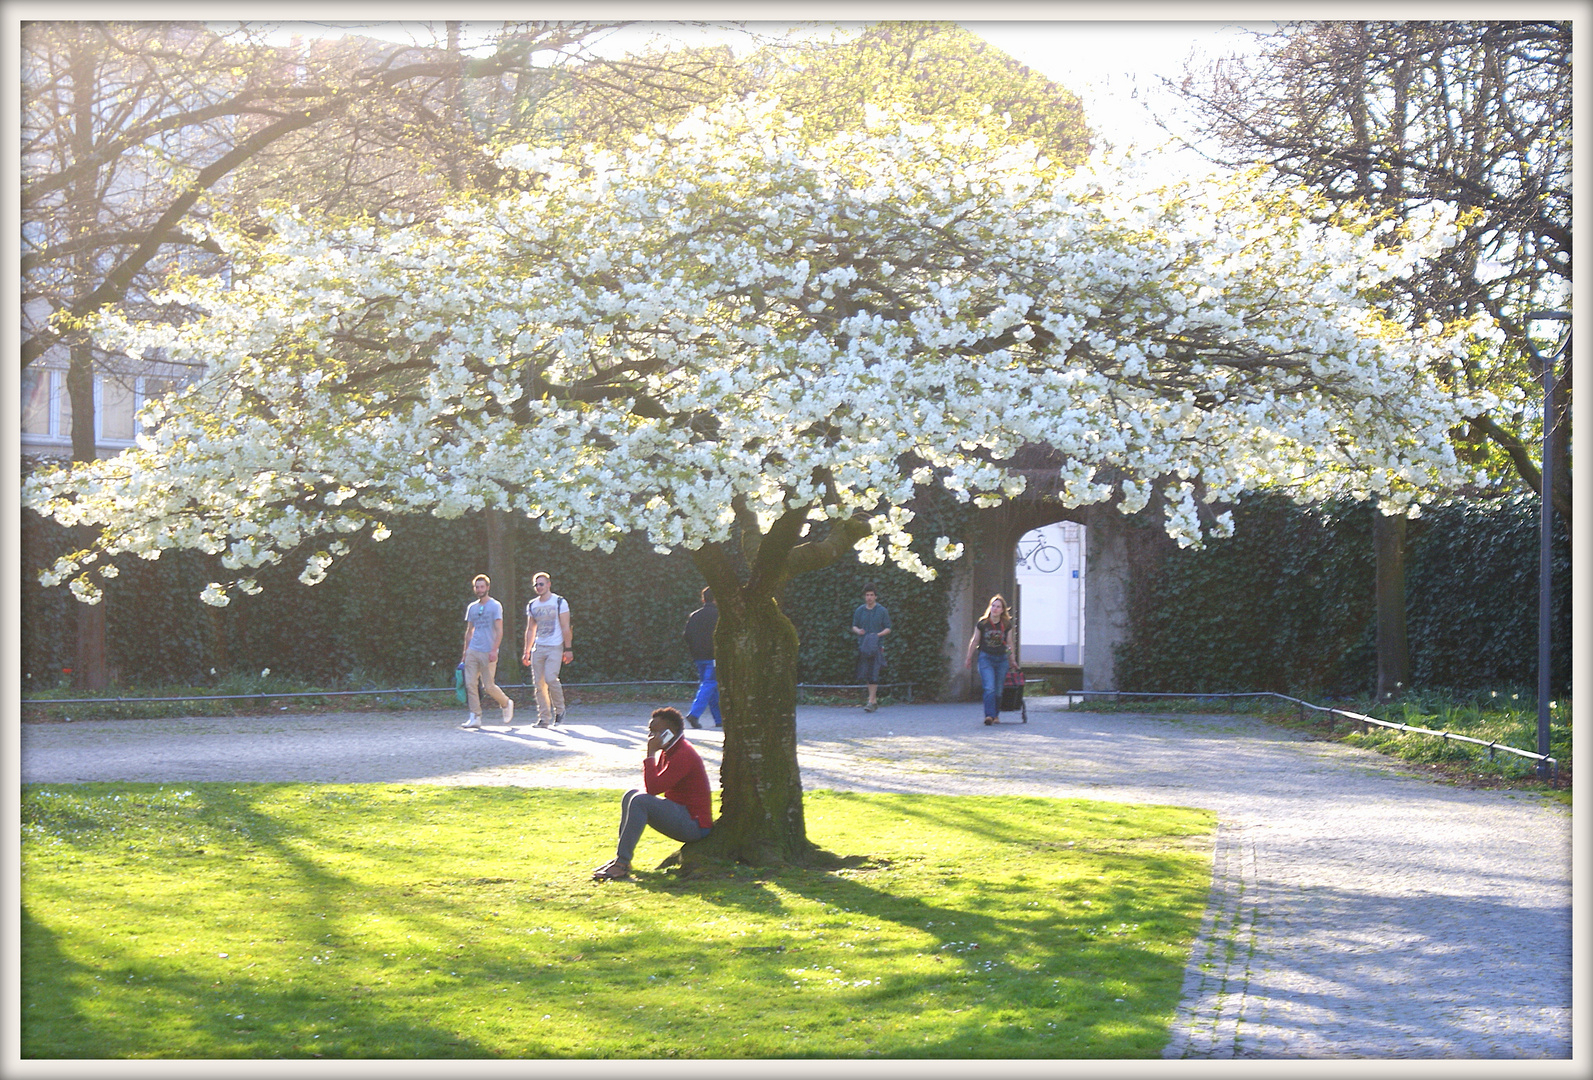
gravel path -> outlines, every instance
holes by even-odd
[[[1213,888],[1206,921],[1187,970],[1183,1000],[1166,1058],[1571,1058],[1571,813],[1532,796],[1457,788],[1428,781],[1373,753],[1306,738],[1244,717],[1171,718],[1068,711],[1058,699],[1030,699],[1028,724],[980,725],[976,705],[892,705],[868,715],[855,708],[802,707],[797,718],[804,787],[846,790],[1040,795],[1207,807],[1218,813]],[[648,705],[574,706],[567,727],[459,730],[455,711],[37,724],[21,727],[21,778],[26,784],[107,780],[392,782],[626,788],[637,782]],[[716,780],[722,734],[711,729],[690,733]]]

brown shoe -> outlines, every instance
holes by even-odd
[[[615,859],[593,871],[593,879],[597,881],[614,880],[624,880],[629,878],[629,864],[624,863],[617,859]]]

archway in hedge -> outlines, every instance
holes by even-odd
[[[1020,624],[1020,648],[1025,606],[1018,594],[1017,556],[1021,539],[1033,530],[1060,523],[1071,523],[1082,528],[1083,593],[1080,619],[1087,629],[1076,664],[1058,664],[1046,674],[1086,690],[1116,690],[1114,650],[1127,636],[1126,603],[1129,564],[1126,552],[1127,518],[1113,505],[1067,508],[1040,493],[976,513],[966,533],[964,555],[948,588],[948,625],[944,649],[948,694],[957,701],[972,698],[977,686],[964,664],[968,640],[991,595],[998,593],[1014,601]],[[1043,660],[1037,667],[1050,667]]]

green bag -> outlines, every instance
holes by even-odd
[[[464,664],[462,660],[456,668],[455,677],[455,688],[456,698],[459,704],[466,704],[467,698],[464,683],[465,675]]]

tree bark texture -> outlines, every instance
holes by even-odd
[[[716,662],[725,727],[720,812],[711,846],[741,861],[761,865],[805,862],[814,851],[806,835],[796,742],[795,713],[798,634],[773,597],[741,597],[727,605],[721,602],[714,638]]]
[[[1405,543],[1408,525],[1407,518],[1374,513],[1373,538],[1375,555],[1376,601],[1377,700],[1386,702],[1401,693],[1410,682],[1410,663],[1406,621],[1405,562]]]
[[[719,611],[714,640],[724,733],[719,814],[710,837],[681,849],[681,866],[690,872],[715,861],[735,861],[756,865],[833,863],[836,858],[813,844],[806,835],[795,724],[798,636],[794,626],[780,609],[778,597],[793,576],[831,564],[868,532],[868,525],[858,518],[834,522],[821,541],[804,538],[810,526],[804,511],[789,511],[764,533],[738,505],[742,521],[740,547],[728,543],[710,544],[693,552],[694,563],[712,590]]]
[[[96,691],[105,689],[108,684],[108,675],[106,661],[106,618],[104,600],[94,605],[76,604],[76,651],[73,683],[79,688]]]
[[[506,682],[519,682],[524,680],[520,660],[523,644],[523,632],[517,595],[516,530],[514,517],[489,507],[485,512],[485,526],[487,545],[487,574],[492,583],[491,592],[503,607],[503,637],[496,671],[498,680]]]

